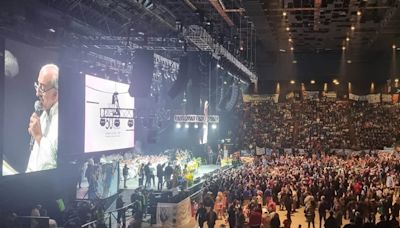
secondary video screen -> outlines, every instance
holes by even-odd
[[[52,51],[11,40],[5,40],[4,60],[5,65],[4,118],[4,130],[4,138],[2,147],[3,155],[3,175],[9,175],[47,170],[57,168],[58,135],[58,81],[59,67],[57,64],[57,53]]]
[[[134,98],[128,94],[129,84],[122,83],[109,80],[89,75],[85,75],[85,143],[84,147],[85,153],[116,150],[125,149],[134,147]]]

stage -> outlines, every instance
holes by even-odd
[[[201,178],[208,174],[209,174],[221,168],[221,166],[219,165],[201,165],[196,171],[194,174],[194,179]],[[79,185],[77,185],[77,191],[76,195],[77,199],[88,199],[87,190],[88,192],[88,183],[86,178],[82,176],[82,180],[79,189]],[[131,177],[133,178],[128,178],[127,183],[127,188],[125,188],[126,189],[137,189],[139,186],[139,182],[138,177]],[[150,187],[148,185],[146,189],[151,190],[157,190],[157,186],[158,180],[156,176],[154,182],[154,186],[152,182]],[[119,179],[119,189],[124,189],[124,185],[123,180],[123,179],[122,174]],[[162,190],[165,191],[167,190],[166,185],[165,183]]]
[[[194,174],[194,179],[201,178],[205,175],[213,172],[216,170],[220,169],[222,167],[219,165],[201,165],[196,171]],[[139,181],[137,177],[134,177],[127,180],[127,188],[125,189],[135,189],[139,187]],[[151,185],[152,186],[147,186],[146,190],[147,189],[157,190],[157,186],[158,180],[156,176],[155,179],[155,184],[154,186],[152,182]],[[120,189],[123,189],[124,185],[123,181],[123,177],[121,175],[120,179],[120,183],[119,185]],[[164,184],[163,189],[163,190],[167,190],[166,188],[166,184]]]

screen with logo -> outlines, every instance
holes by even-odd
[[[86,75],[85,78],[85,144],[84,142],[85,153],[116,150],[132,148],[134,147],[134,98],[128,94],[129,84],[117,82],[90,75]]]

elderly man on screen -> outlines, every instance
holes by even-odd
[[[39,117],[38,112],[34,112],[31,116],[28,131],[34,140],[35,141],[31,152],[26,172],[31,172],[56,168],[58,141],[58,80],[59,68],[53,64],[47,64],[42,67],[39,73],[38,82],[35,82],[35,91],[40,103],[41,108],[43,111]]]

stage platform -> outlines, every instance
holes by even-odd
[[[198,168],[198,169],[194,174],[194,179],[198,178],[202,178],[205,175],[213,172],[221,168],[221,166],[219,165],[203,165]],[[82,177],[81,188],[80,189],[78,185],[77,187],[77,193],[76,195],[77,199],[87,199],[88,183],[85,177]],[[137,177],[129,178],[127,181],[127,188],[124,188],[123,178],[122,176],[118,179],[120,179],[119,186],[120,189],[137,189],[139,186],[139,181]],[[156,176],[154,181],[155,181],[154,186],[152,182],[150,187],[149,185],[146,189],[157,190],[157,186],[158,180]],[[165,183],[162,190],[165,191],[167,190],[166,185]]]
[[[194,179],[201,178],[205,175],[213,172],[221,168],[221,166],[219,165],[201,165],[198,169],[194,174]],[[127,188],[125,189],[135,189],[139,187],[139,181],[137,177],[135,177],[127,180]],[[152,182],[150,187],[149,185],[147,188],[148,189],[157,190],[157,186],[158,180],[156,176],[155,178],[155,184],[154,186]],[[121,177],[120,180],[120,189],[123,189],[124,185],[123,181],[123,177]],[[166,186],[164,183],[163,190],[165,191],[166,189],[167,191]]]

